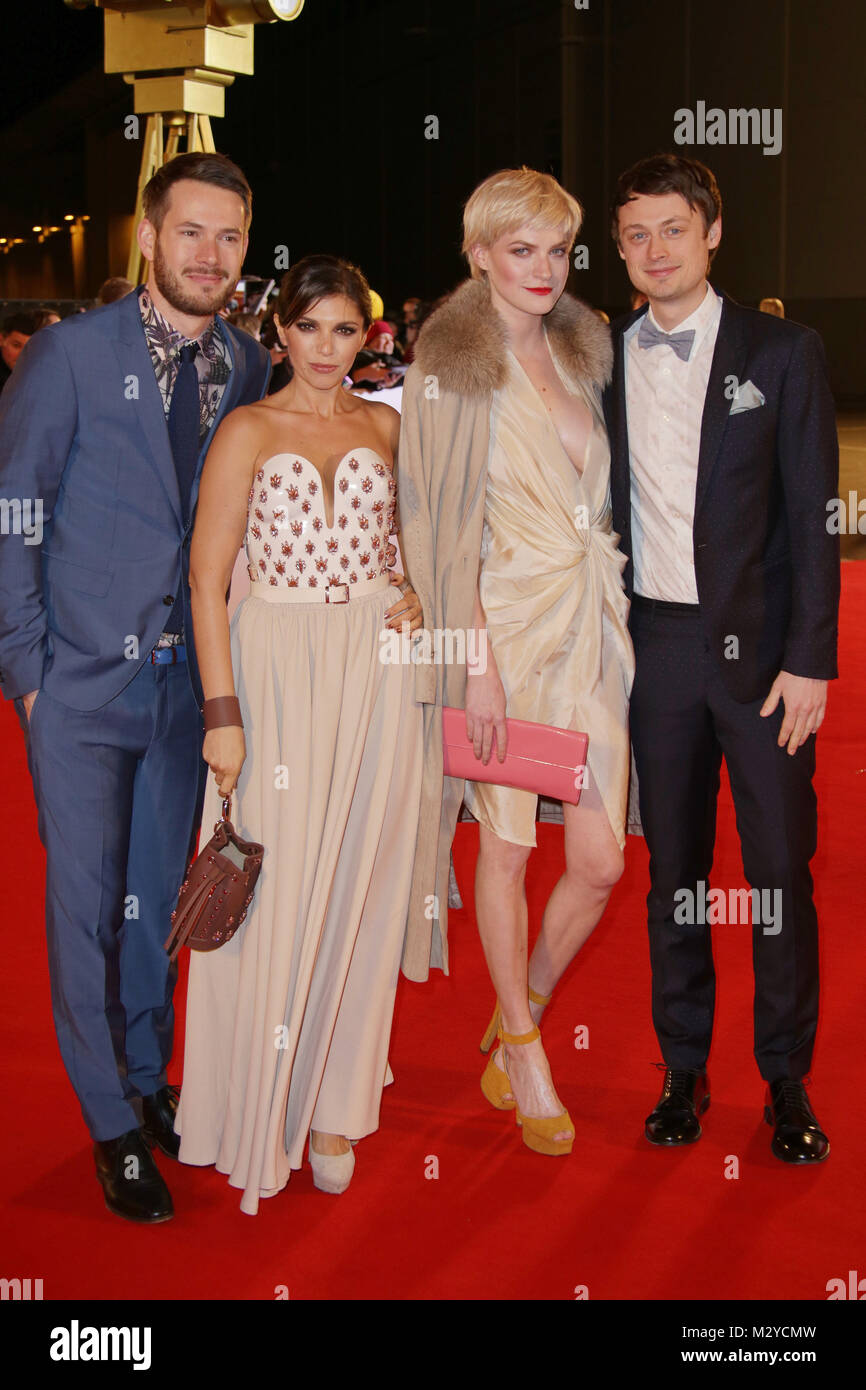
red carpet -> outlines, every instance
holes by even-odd
[[[713,1097],[700,1144],[678,1152],[656,1152],[643,1140],[643,1121],[658,1093],[644,909],[647,876],[645,844],[630,837],[626,872],[605,918],[562,984],[545,1021],[545,1041],[559,1092],[578,1124],[581,1144],[569,1158],[552,1160],[526,1151],[511,1118],[488,1108],[477,1085],[484,1062],[477,1045],[493,1004],[470,907],[452,915],[452,974],[422,985],[401,982],[391,1058],[396,1083],[385,1092],[380,1131],[359,1146],[355,1179],[340,1199],[316,1193],[306,1167],[252,1219],[238,1212],[239,1195],[216,1171],[181,1167],[158,1157],[175,1199],[175,1221],[139,1230],[107,1213],[96,1181],[86,1131],[60,1061],[51,1018],[42,914],[43,864],[21,734],[11,704],[0,709],[5,804],[3,1005],[0,1022],[5,1070],[6,1142],[2,1145],[3,1277],[42,1278],[45,1299],[273,1299],[285,1285],[291,1299],[574,1299],[579,1288],[598,1299],[825,1299],[827,1280],[866,1273],[863,1165],[866,1117],[860,1100],[866,957],[860,896],[866,792],[864,609],[866,565],[844,565],[841,681],[831,686],[829,711],[819,739],[820,843],[813,866],[822,931],[822,1012],[811,1097],[834,1150],[828,1162],[815,1170],[787,1168],[772,1157],[752,1049],[750,928],[724,925],[714,929],[719,1001],[710,1071]],[[561,829],[543,825],[529,875],[531,919],[535,924],[561,864]],[[724,789],[713,886],[740,887],[741,870],[730,799]],[[471,904],[476,830],[465,823],[458,832],[454,858],[464,897]],[[176,1079],[180,1078],[184,978],[180,979]],[[589,1049],[572,1046],[578,1025],[589,1028]]]

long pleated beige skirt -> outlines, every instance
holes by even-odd
[[[263,867],[248,917],[231,942],[211,953],[191,952],[182,1094],[177,1119],[181,1162],[215,1166],[242,1192],[241,1211],[255,1214],[260,1197],[278,1193],[302,1164],[309,1128],[359,1139],[377,1129],[383,1087],[390,1079],[388,1047],[408,903],[420,796],[422,748],[421,709],[413,699],[414,666],[380,661],[385,611],[397,598],[393,587],[337,605],[268,602],[251,594],[232,619],[232,657],[248,752],[231,808],[238,833],[265,845]],[[213,775],[209,776],[201,834],[205,841],[221,811]]]

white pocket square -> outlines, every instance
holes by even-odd
[[[739,384],[733,397],[729,413],[732,414],[739,413],[765,405],[765,397],[751,380]]]

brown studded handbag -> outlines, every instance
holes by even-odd
[[[222,818],[215,826],[215,833],[190,866],[172,915],[172,930],[164,945],[173,961],[184,944],[199,952],[215,950],[231,939],[245,918],[261,868],[264,852],[262,844],[245,841],[238,836],[230,820],[231,797],[226,797],[222,804]]]

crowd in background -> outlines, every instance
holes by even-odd
[[[417,297],[406,297],[398,314],[393,308],[386,312],[380,296],[372,292],[376,316],[368,331],[366,340],[344,384],[367,392],[401,385],[404,371],[413,361],[415,341],[425,320],[444,300],[425,301]],[[278,338],[274,322],[276,295],[275,289],[266,304],[255,312],[238,300],[233,300],[222,313],[234,326],[249,334],[269,350],[273,367],[269,395],[281,389],[292,379],[291,365]],[[51,308],[40,305],[36,310],[12,312],[0,320],[0,393],[11,374],[18,357],[31,336],[41,328],[61,320],[61,315]],[[135,288],[127,278],[114,276],[107,279],[90,307],[100,307],[123,297]],[[785,317],[784,305],[778,298],[766,297],[759,302],[760,311]],[[630,308],[639,308],[646,297],[633,291]],[[610,319],[601,311],[597,311],[606,323]],[[76,312],[87,312],[83,306]]]
[[[405,299],[400,310],[390,309],[386,313],[382,298],[372,291],[375,317],[344,385],[367,391],[375,391],[400,385],[405,371],[413,360],[415,343],[423,322],[442,300],[429,302],[413,296]],[[270,352],[273,368],[269,391],[271,395],[289,383],[293,369],[278,338],[274,321],[277,293],[275,289],[265,304],[254,310],[240,294],[220,313],[234,326],[261,342]],[[60,321],[61,315],[51,308],[40,305],[37,309],[7,313],[0,321],[0,393],[11,374],[19,355],[33,334],[46,325]],[[91,306],[77,306],[74,312],[82,312],[114,302],[134,290],[132,283],[124,277],[113,276],[105,280]]]

